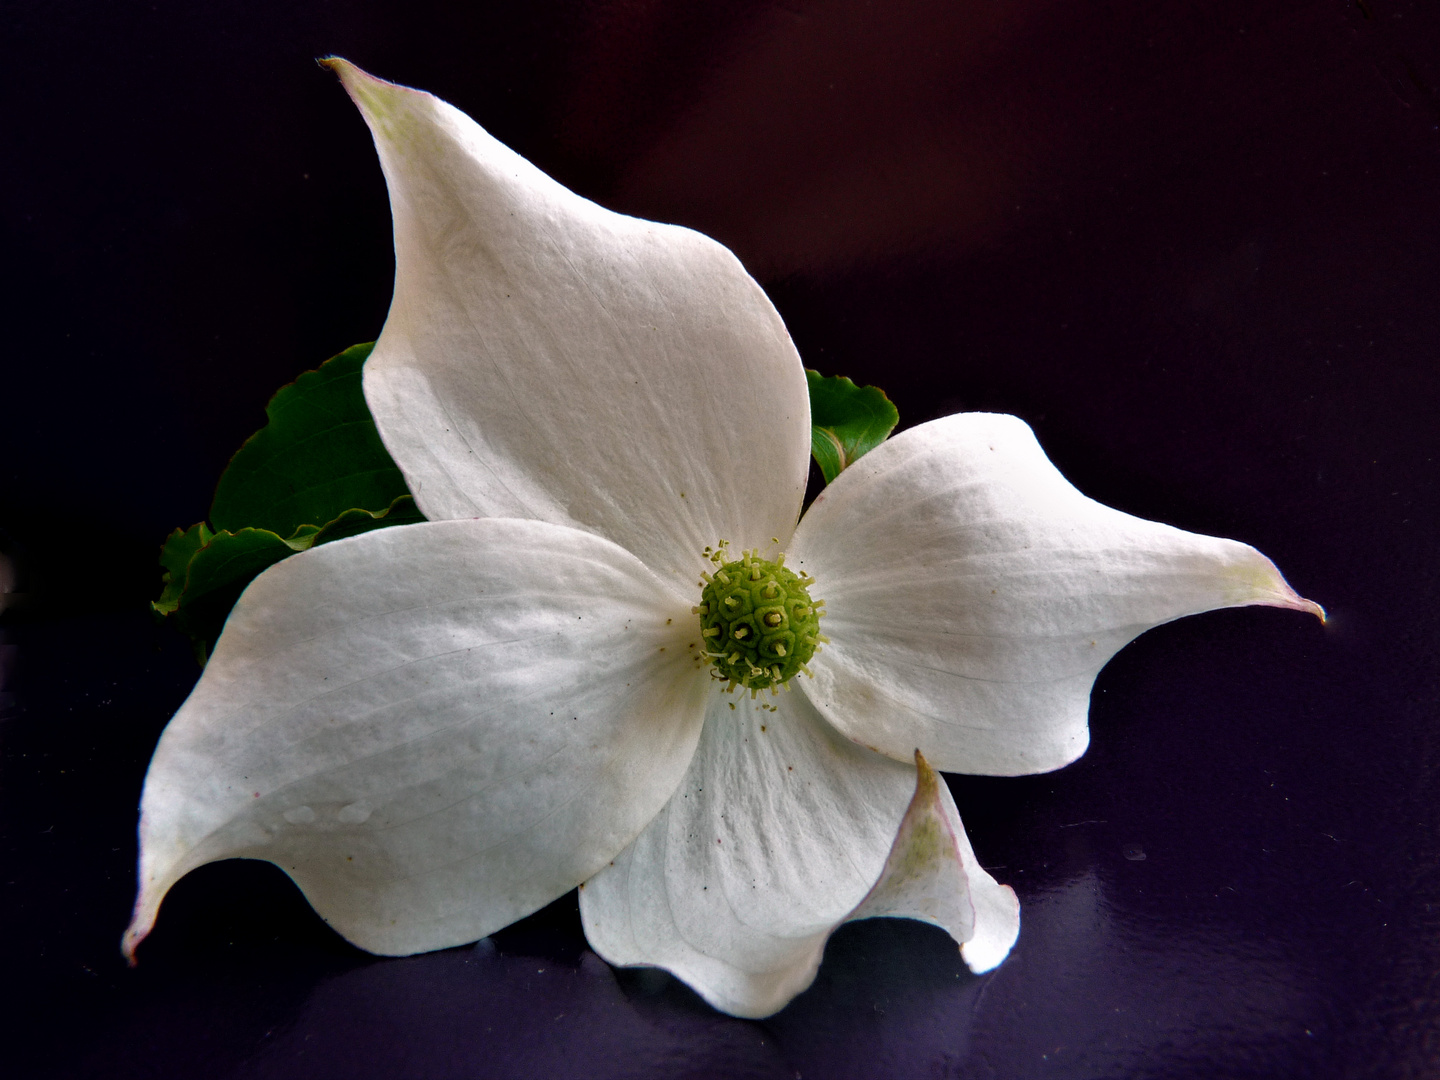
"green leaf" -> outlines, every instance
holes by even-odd
[[[363,396],[360,372],[372,345],[355,345],[276,393],[267,407],[268,424],[242,445],[220,479],[210,516],[215,528],[203,522],[171,534],[160,552],[165,584],[152,609],[191,638],[198,662],[204,664],[232,607],[250,581],[274,563],[310,547],[384,527],[424,521],[401,474],[381,442]]]
[[[167,575],[165,590],[152,607],[158,614],[169,617],[181,631],[191,638],[198,663],[204,664],[234,603],[253,578],[274,563],[296,551],[273,531],[245,528],[235,533],[222,530],[211,534],[202,522],[183,533],[177,530],[162,550],[162,565],[168,557],[178,561],[195,537],[204,537],[204,543],[192,550],[182,572],[172,569]]]
[[[354,508],[382,514],[409,492],[402,475],[381,442],[361,390],[361,369],[374,344],[355,345],[277,392],[266,407],[269,422],[237,451],[218,484],[209,520],[217,530],[236,532],[245,528],[261,528],[287,539],[304,526],[322,527]]]
[[[193,557],[214,535],[202,521],[186,530],[177,528],[170,534],[161,550],[160,563],[164,571],[162,594],[151,606],[161,616],[171,614],[178,608],[185,585],[189,565]]]
[[[426,520],[415,505],[413,497],[408,494],[397,497],[387,509],[374,512],[359,508],[350,508],[321,527],[304,526],[287,540],[291,547],[302,551],[303,547],[315,546],[380,528],[394,525],[420,523]]]
[[[198,662],[204,664],[235,602],[254,577],[282,559],[317,545],[395,524],[407,524],[425,520],[408,494],[397,498],[391,506],[377,513],[353,507],[322,526],[305,525],[286,539],[269,530],[254,528],[212,532],[203,523],[172,533],[162,550],[161,563],[166,568],[165,585],[160,598],[150,605],[161,617],[170,617],[178,629],[191,638]]]
[[[825,377],[816,371],[807,369],[812,422],[812,453],[820,467],[826,483],[830,483],[847,467],[885,440],[898,422],[898,412],[881,389],[872,386],[858,387],[847,377]]]

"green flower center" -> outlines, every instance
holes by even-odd
[[[705,574],[701,603],[692,610],[700,617],[705,654],[713,666],[715,678],[727,681],[726,692],[738,686],[750,689],[752,695],[768,687],[773,693],[798,673],[811,674],[806,664],[826,639],[818,627],[825,602],[812,600],[809,591],[816,580],[785,568],[783,552],[774,562],[759,557],[757,550],[746,551],[740,560],[725,562],[726,549],[723,541],[717,550],[705,553],[717,567],[713,575]]]

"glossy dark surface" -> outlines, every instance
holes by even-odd
[[[0,1037],[8,1075],[108,1077],[1422,1077],[1440,1074],[1440,829],[1435,425],[1440,385],[1440,14],[1433,5],[1387,0],[1223,4],[630,2],[115,4],[10,1],[0,7],[4,348],[0,358],[0,538],[25,598],[0,620],[0,901],[6,933]],[[760,1024],[718,1016],[668,977],[613,972],[585,949],[572,896],[473,949],[378,961],[330,935],[279,871],[258,862],[209,866],[175,888],[134,972],[116,948],[133,892],[134,810],[153,741],[197,676],[184,645],[147,621],[155,547],[167,530],[202,518],[217,474],[278,385],[382,325],[392,270],[384,186],[360,118],[313,57],[331,52],[446,97],[572,187],[618,210],[693,225],[730,244],[769,289],[810,365],[885,387],[909,424],[963,408],[1017,412],[1081,490],[1129,512],[1255,543],[1334,615],[1329,626],[1273,609],[1220,612],[1157,629],[1121,653],[1096,683],[1089,754],[1049,777],[951,781],[979,856],[1022,897],[1022,938],[1000,970],[975,979],[938,931],[890,920],[846,927],[833,941],[815,988]]]

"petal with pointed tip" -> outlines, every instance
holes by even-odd
[[[587,939],[600,955],[616,965],[651,965],[670,970],[717,1008],[737,1016],[761,1017],[779,1010],[813,981],[829,934],[853,912],[880,875],[915,786],[915,769],[851,744],[826,724],[800,694],[790,693],[757,702],[715,693],[691,770],[656,820],[615,861],[582,887],[580,903]]]
[[[1027,425],[1012,416],[962,413],[910,429],[880,446],[838,477],[812,505],[794,536],[790,563],[815,575],[827,608],[822,628],[831,641],[812,663],[816,677],[800,685],[826,718],[856,741],[907,762],[917,746],[938,769],[1009,776],[1053,770],[1075,760],[1088,745],[1088,702],[1093,679],[1113,654],[1144,630],[1183,616],[1223,607],[1264,604],[1323,614],[1318,606],[1297,596],[1270,561],[1247,544],[1189,533],[1122,513],[1082,496],[1048,461]]]
[[[723,538],[740,547],[789,541],[809,474],[810,419],[805,375],[788,334],[769,300],[726,248],[696,232],[612,213],[566,189],[490,136],[464,114],[430,95],[373,78],[343,60],[329,60],[371,127],[389,188],[396,246],[396,287],[387,322],[365,369],[365,392],[379,430],[427,518],[525,517],[578,527],[611,538],[688,592],[700,567],[700,549]]]
[[[198,685],[163,734],[148,773],[142,802],[140,892],[124,948],[129,956],[150,929],[164,894],[185,872],[230,856],[269,859],[291,875],[322,917],[355,944],[377,953],[406,954],[473,941],[539,908],[590,876],[629,843],[665,803],[685,772],[702,726],[707,682],[688,651],[689,608],[631,554],[598,536],[540,522],[491,519],[401,526],[335,542],[286,559],[256,578],[239,600]]]
[[[1001,885],[978,864],[948,787],[917,749],[915,756],[917,775],[915,793],[903,819],[879,880],[848,918],[903,917],[927,922],[946,930],[961,947],[962,956],[973,972],[980,974],[997,966],[1007,956],[1019,933],[1019,902],[1011,888]]]

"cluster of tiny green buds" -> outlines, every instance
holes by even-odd
[[[700,617],[704,654],[713,666],[713,677],[727,682],[726,692],[739,686],[751,690],[751,696],[768,687],[774,693],[798,673],[812,674],[806,664],[827,639],[818,629],[825,601],[812,601],[809,591],[816,580],[803,573],[799,575],[784,566],[783,552],[773,562],[759,556],[758,549],[745,551],[740,560],[728,561],[727,543],[723,539],[715,549],[705,548],[705,556],[717,566],[713,574],[703,573],[701,603],[691,610]]]

